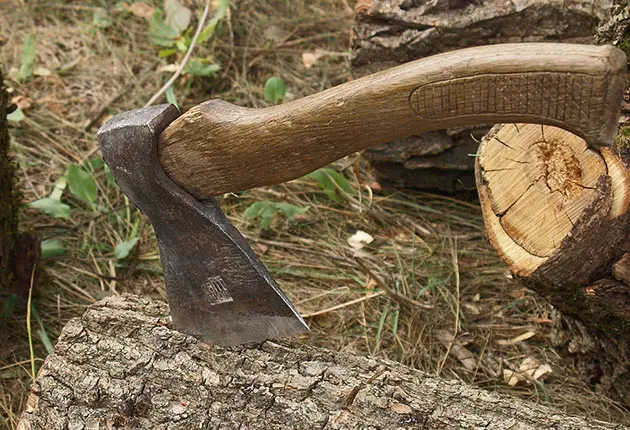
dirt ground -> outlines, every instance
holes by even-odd
[[[563,331],[562,317],[542,299],[513,281],[505,266],[486,241],[479,205],[442,196],[380,188],[359,155],[353,155],[330,166],[344,175],[348,192],[331,192],[312,176],[288,183],[220,197],[221,204],[232,222],[246,237],[313,330],[300,341],[332,349],[389,358],[430,373],[503,392],[574,414],[630,424],[628,410],[598,393],[597,386],[554,349]],[[11,123],[12,149],[25,205],[21,218],[22,228],[38,233],[49,247],[41,265],[41,276],[32,290],[31,330],[27,330],[25,304],[30,291],[21,291],[0,324],[0,427],[15,428],[31,379],[67,320],[101,297],[128,292],[166,299],[154,234],[143,215],[133,208],[109,178],[97,151],[96,130],[113,114],[142,106],[155,94],[183,60],[182,50],[170,54],[151,37],[151,15],[164,7],[163,2],[27,0],[0,0],[0,65],[10,77],[6,82],[24,117]],[[187,71],[174,83],[172,95],[184,110],[206,99],[219,98],[248,107],[266,107],[265,81],[275,75],[286,83],[285,102],[348,81],[353,3],[340,0],[235,0],[208,39],[194,47],[192,59],[207,71]],[[94,184],[93,199],[63,185],[60,201],[69,207],[69,216],[53,217],[30,204],[49,196],[71,165],[85,172],[84,184]],[[261,228],[261,221],[245,214],[255,202],[288,203],[297,207],[299,214],[274,213],[267,228]],[[193,13],[184,33],[191,37],[205,4],[190,0],[181,3]],[[20,75],[29,34],[33,34],[35,51],[32,74]],[[359,232],[368,233],[371,243],[348,241]],[[212,1],[209,23],[222,4]],[[523,370],[527,368],[539,369],[534,375]]]

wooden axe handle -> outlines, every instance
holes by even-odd
[[[592,146],[610,144],[616,132],[625,78],[626,57],[620,50],[609,46],[531,43],[486,46],[454,51],[418,60],[349,82],[316,94],[280,105],[261,109],[239,107],[220,100],[212,100],[194,107],[174,121],[161,135],[159,149],[160,160],[166,172],[176,183],[199,199],[224,193],[284,182],[301,176],[354,152],[382,143],[420,133],[457,126],[509,122],[541,123],[562,127],[582,137]]]

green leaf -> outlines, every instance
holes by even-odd
[[[355,195],[356,191],[349,182],[343,174],[333,169],[327,168],[323,168],[324,172],[331,177],[337,186],[346,193],[351,195]]]
[[[330,168],[322,168],[307,175],[308,178],[314,179],[329,198],[336,202],[341,202],[346,198],[345,193],[352,195],[356,194],[355,189],[350,184],[344,175]]]
[[[176,40],[179,36],[179,32],[168,25],[164,21],[162,12],[160,10],[156,10],[150,20],[150,24],[149,37],[152,44],[168,48],[171,48],[175,46]]]
[[[324,169],[320,169],[313,172],[309,173],[306,177],[313,179],[317,182],[319,186],[325,193],[330,199],[336,202],[340,202],[344,200],[338,195],[336,187],[329,175],[325,174]]]
[[[215,29],[217,25],[226,15],[230,4],[230,0],[220,0],[214,15],[207,25],[201,32],[198,38],[197,43],[199,45],[203,44],[207,40],[214,34]]]
[[[192,76],[214,76],[222,68],[217,64],[209,64],[206,60],[198,58],[192,58],[186,65],[183,70],[185,74],[188,74]]]
[[[33,75],[33,68],[36,51],[36,41],[35,36],[32,32],[26,38],[23,45],[22,52],[21,63],[20,68],[18,74],[18,80],[23,81],[27,79]]]
[[[191,20],[192,13],[190,9],[184,6],[177,0],[165,0],[164,4],[165,14],[166,12],[165,24],[180,33],[188,28]]]
[[[127,258],[131,251],[137,243],[138,239],[137,237],[117,244],[114,250],[114,256],[117,260],[121,260]]]
[[[66,250],[64,244],[60,240],[56,239],[46,239],[41,242],[41,259],[44,259],[56,257],[66,254]]]
[[[264,210],[268,205],[269,202],[263,201],[258,201],[260,202],[255,202],[248,206],[243,214],[245,219],[254,219],[261,215]]]
[[[99,156],[96,156],[92,158],[87,162],[92,169],[98,169],[104,166],[104,162],[103,158]]]
[[[182,52],[186,52],[188,50],[188,46],[184,37],[178,37],[175,42],[176,49]]]
[[[291,221],[295,221],[295,216],[307,212],[310,208],[310,206],[302,207],[288,203],[282,202],[277,202],[275,205],[283,214],[287,219]]]
[[[106,9],[101,7],[93,8],[93,13],[92,24],[96,27],[104,29],[110,27],[111,23],[109,15]]]
[[[167,98],[168,103],[172,104],[178,108],[176,109],[180,109],[175,96],[174,91],[172,86],[169,86],[165,92],[166,100]]]
[[[114,178],[109,167],[105,163],[104,167],[103,165],[107,183],[111,188],[118,189],[119,187],[117,183],[116,183]]]
[[[161,58],[167,57],[177,53],[177,49],[173,48],[167,48],[169,49],[164,49],[159,51],[158,56]]]
[[[212,20],[200,33],[197,40],[197,44],[200,45],[202,44],[210,38],[214,33],[218,20],[216,21]]]
[[[35,319],[38,324],[39,328],[37,331],[37,333],[48,354],[52,354],[54,349],[53,345],[46,331],[42,321],[37,311],[35,306],[31,303],[31,312]]]
[[[40,209],[44,213],[55,218],[70,218],[71,208],[67,205],[61,202],[60,200],[53,197],[47,197],[31,202],[29,206]]]
[[[95,181],[92,178],[89,173],[75,164],[70,164],[67,171],[67,178],[68,184],[73,195],[82,200],[92,203],[97,200],[97,189]]]
[[[289,203],[269,201],[259,201],[250,205],[245,211],[243,215],[245,219],[257,219],[260,229],[268,229],[272,224],[276,214],[281,213],[290,221],[295,221],[295,216],[298,214],[304,213],[310,209],[310,207],[300,207]]]
[[[7,115],[7,120],[13,122],[19,122],[25,119],[26,118],[24,112],[19,108],[14,111],[11,114]]]
[[[261,229],[268,229],[271,225],[273,221],[274,216],[278,210],[273,204],[273,202],[265,201],[259,201],[261,202],[256,202],[251,205],[245,210],[244,215],[245,219],[258,219],[258,222]]]
[[[286,94],[286,87],[284,81],[279,77],[274,76],[266,80],[264,91],[265,99],[273,104],[280,104],[284,98]]]
[[[64,174],[55,181],[52,192],[51,193],[49,197],[54,198],[52,199],[60,200],[63,193],[67,186],[67,176],[68,175]]]

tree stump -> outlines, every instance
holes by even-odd
[[[53,353],[47,358],[33,385],[26,409],[17,429],[120,429],[124,428],[177,429],[209,428],[218,429],[397,429],[413,428],[440,429],[627,429],[623,426],[568,416],[548,408],[477,389],[454,381],[445,381],[390,361],[350,355],[282,341],[268,341],[261,344],[227,348],[211,347],[170,328],[166,303],[134,296],[109,297],[90,307],[82,317],[71,320],[63,330]]]
[[[19,200],[16,199],[14,190],[15,176],[15,168],[9,156],[9,143],[10,141],[8,132],[7,117],[9,104],[4,86],[2,73],[0,71],[0,286],[5,285],[10,285],[13,274],[10,265],[10,260],[9,256],[12,252],[17,231]]]
[[[361,0],[357,3],[353,38],[352,73],[358,77],[406,62],[447,51],[474,46],[497,43],[558,41],[591,44],[599,21],[607,17],[613,2],[609,0],[586,2],[579,0],[527,0],[516,2],[508,0],[467,1],[457,0],[418,1],[414,0]],[[474,191],[474,157],[469,156],[477,151],[477,141],[488,131],[489,127],[462,128],[416,136],[365,150],[364,155],[374,167],[379,181],[398,187],[412,187],[447,192]]]
[[[0,70],[0,306],[11,295],[24,299],[21,304],[25,304],[32,278],[34,274],[34,266],[39,260],[39,238],[27,232],[19,232],[18,215],[21,203],[21,195],[17,189],[16,168],[10,155],[10,141],[7,116],[14,107],[11,104],[3,82],[3,76]]]
[[[629,151],[621,147],[588,149],[585,141],[569,132],[555,127],[529,124],[496,125],[483,139],[477,154],[477,184],[484,219],[490,242],[508,264],[514,276],[544,297],[566,316],[572,317],[585,326],[593,341],[586,345],[563,345],[568,352],[586,354],[586,360],[597,363],[589,365],[598,375],[591,375],[606,394],[630,404],[630,237],[628,233],[630,192]]]

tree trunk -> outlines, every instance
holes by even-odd
[[[629,155],[627,149],[616,147],[597,150],[588,149],[585,141],[567,131],[554,127],[529,124],[496,125],[483,139],[477,154],[477,183],[486,229],[491,243],[511,268],[512,273],[528,287],[538,292],[566,316],[573,317],[584,325],[594,341],[579,345],[564,344],[568,352],[586,354],[585,360],[595,362],[588,366],[599,374],[597,378],[601,391],[630,405],[630,286],[630,237],[628,233],[630,192]]]
[[[13,249],[17,227],[18,202],[13,191],[15,179],[15,168],[9,156],[9,137],[7,123],[8,104],[7,95],[3,83],[3,77],[0,71],[0,294],[6,292],[4,286],[10,285],[12,277],[13,279],[9,256]]]
[[[444,381],[393,362],[333,352],[302,345],[271,341],[260,344],[228,348],[210,347],[169,327],[168,309],[165,303],[135,296],[109,297],[90,307],[82,317],[71,320],[64,329],[52,354],[46,360],[33,385],[26,409],[17,429],[94,429],[117,428],[186,429],[200,428],[227,429],[395,429],[412,428],[441,429],[626,429],[624,426],[567,416],[551,409],[470,387],[458,382]]]
[[[452,0],[423,1],[413,0],[360,0],[357,5],[354,32],[352,64],[353,75],[358,77],[406,62],[455,49],[487,44],[518,42],[560,41],[591,44],[599,21],[606,17],[613,0],[586,1],[580,0],[527,0],[516,2],[509,0],[488,0],[484,1]],[[478,140],[488,131],[488,127],[475,128],[463,128],[413,137],[367,150],[364,154],[374,167],[379,181],[395,186],[420,188],[448,192],[474,190],[474,157],[469,156],[477,151],[477,144],[472,136]]]
[[[31,234],[18,232],[18,216],[21,200],[21,196],[16,187],[16,168],[11,158],[9,149],[10,141],[7,116],[13,108],[10,104],[3,82],[3,76],[0,70],[0,306],[6,301],[10,295],[25,298],[28,293],[33,275],[33,267],[39,259],[39,239]]]

